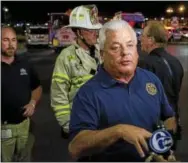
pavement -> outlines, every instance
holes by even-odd
[[[40,80],[43,87],[43,94],[40,102],[37,108],[36,112],[32,118],[32,123],[33,133],[35,136],[35,142],[32,155],[33,157],[32,161],[37,162],[67,162],[71,161],[70,157],[68,154],[68,141],[61,138],[60,127],[57,122],[50,106],[50,87],[51,77],[56,58],[58,55],[54,53],[51,49],[34,49],[29,51],[23,55],[27,55],[33,65],[36,69],[39,75]],[[188,49],[187,45],[169,45],[167,48],[171,53],[179,59],[183,66],[185,75],[183,81],[180,97],[180,105],[181,111],[180,115],[182,124],[184,129],[183,134],[182,140],[179,142],[177,151],[176,153],[179,160],[184,161],[188,161],[188,101],[187,99],[188,95]]]

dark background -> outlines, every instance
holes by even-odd
[[[166,12],[167,7],[173,7],[175,11],[173,15],[179,15],[178,11],[178,7],[182,4],[184,4],[186,8],[184,15],[185,17],[187,14],[188,6],[188,2],[174,1],[121,1],[2,1],[1,7],[2,7],[6,6],[9,10],[11,16],[11,20],[14,21],[27,21],[35,23],[43,23],[49,20],[48,19],[47,13],[52,12],[66,12],[66,10],[71,9],[72,9],[77,6],[87,4],[96,4],[99,10],[99,14],[105,16],[113,16],[115,12],[121,11],[128,12],[141,12],[145,15],[144,16],[152,18],[153,17],[157,17],[164,16],[166,15],[165,10]],[[3,15],[4,13],[2,11],[2,22],[3,20]]]

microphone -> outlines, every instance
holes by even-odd
[[[154,131],[152,135],[149,139],[148,144],[149,147],[151,152],[153,152],[157,154],[163,155],[165,156],[170,154],[170,151],[174,143],[173,138],[170,132],[166,130],[166,129],[163,123],[162,124],[161,122],[156,125],[156,130]]]
[[[158,161],[156,162],[161,162],[160,158],[162,158],[162,160],[169,160],[171,159],[169,158],[174,157],[171,160],[176,160],[173,154],[172,148],[174,143],[173,139],[173,135],[166,129],[163,123],[160,122],[155,125],[155,130],[152,135],[147,141],[150,152],[148,153],[145,161],[148,162],[153,162]]]

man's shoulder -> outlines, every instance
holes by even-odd
[[[159,56],[155,55],[149,55],[145,57],[145,61],[152,64],[156,62],[159,58]]]
[[[156,55],[146,55],[148,56],[143,56],[139,58],[138,66],[141,67],[145,68],[145,66],[149,67],[147,66],[152,67],[154,64],[155,66],[155,64],[158,60],[158,56]]]
[[[156,81],[157,80],[159,80],[157,76],[152,72],[148,70],[138,67],[137,69],[138,75],[140,78],[148,80],[148,79]]]
[[[146,88],[147,84],[152,85],[153,88],[153,85],[159,89],[160,91],[161,89],[162,84],[160,80],[153,72],[140,68],[138,68],[137,73],[138,71],[139,85],[144,85]]]
[[[172,61],[176,63],[181,64],[177,57],[173,56],[173,55],[166,51],[164,52],[166,53],[164,53],[166,57],[164,57],[170,61]]]
[[[71,45],[63,49],[62,50],[59,55],[58,58],[66,58],[67,56],[74,55],[75,54],[76,46],[75,45]]]
[[[98,80],[96,75],[94,76],[89,80],[80,88],[78,92],[83,93],[85,92],[86,94],[90,95],[94,94],[100,90],[101,88],[101,86],[99,80]]]
[[[179,70],[183,71],[183,68],[181,63],[177,57],[171,54],[166,50],[164,49],[162,52],[161,56],[168,62],[170,66],[171,66],[175,69],[181,69]]]
[[[25,55],[16,55],[16,59],[15,57],[16,63],[22,64],[24,67],[24,65],[27,66],[31,66],[31,62],[27,56]]]
[[[25,55],[17,55],[15,56],[17,61],[29,61],[29,58]]]

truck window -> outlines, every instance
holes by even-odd
[[[30,29],[30,34],[48,34],[48,29],[46,28],[47,29],[43,28],[38,28],[34,29]]]
[[[56,29],[61,28],[61,27],[69,24],[69,16],[65,15],[53,15],[53,23],[52,24],[54,25],[52,25],[54,29]]]

